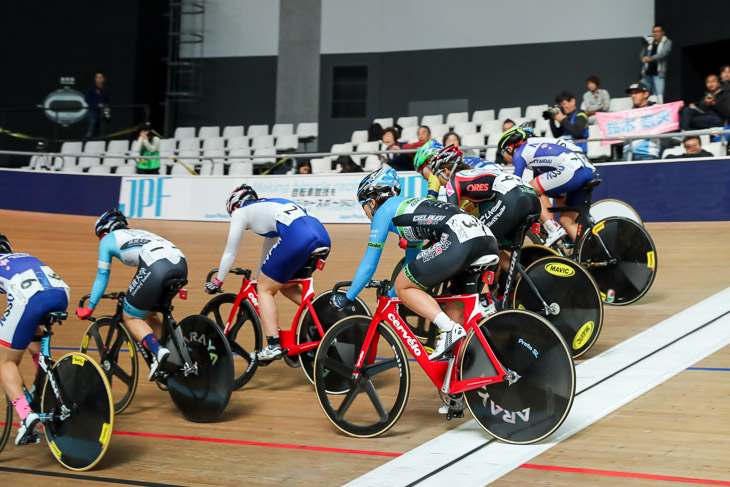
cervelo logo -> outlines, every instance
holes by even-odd
[[[252,302],[255,307],[258,307],[259,305],[256,295],[252,292],[250,290],[247,295],[247,296],[251,302]]]
[[[474,183],[468,185],[467,188],[468,191],[489,191],[491,186],[487,183]]]
[[[389,320],[393,323],[397,330],[400,331],[403,337],[406,341],[414,356],[421,356],[421,350],[419,346],[419,343],[402,324],[396,315],[389,313],[388,316]]]
[[[550,263],[545,265],[545,270],[549,273],[556,276],[563,277],[570,277],[575,274],[575,270],[569,266],[565,264],[555,263]]]

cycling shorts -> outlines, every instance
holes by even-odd
[[[573,206],[581,203],[579,194],[582,195],[581,187],[588,181],[594,179],[594,174],[591,168],[587,167],[580,167],[576,169],[568,168],[563,168],[541,174],[535,178],[538,186],[545,195],[552,197],[560,197],[565,196],[567,204]]]
[[[187,264],[184,257],[180,257],[175,264],[166,258],[153,261],[151,265],[140,258],[137,272],[130,284],[124,304],[124,313],[136,318],[144,319],[151,309],[162,304],[165,290],[163,286],[166,280],[177,278],[187,278]]]
[[[32,340],[43,316],[47,313],[53,311],[65,311],[68,305],[68,290],[64,288],[54,288],[38,291],[28,299],[14,298],[9,295],[7,307],[0,323],[0,344],[15,350],[25,350]]]
[[[317,248],[326,247],[331,247],[330,237],[321,222],[313,217],[306,215],[292,220],[288,225],[282,222],[277,222],[277,230],[280,237],[276,244],[270,250],[261,267],[261,273],[279,283],[284,284],[298,274],[303,267],[308,263],[311,255]]]
[[[514,236],[514,231],[529,215],[540,214],[541,210],[540,198],[535,193],[525,193],[518,187],[512,189],[505,194],[501,194],[497,193],[495,199],[491,208],[480,215],[480,219],[491,231],[498,240],[505,244],[510,244]]]

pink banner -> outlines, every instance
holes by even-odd
[[[684,102],[679,101],[670,103],[617,112],[597,112],[596,117],[598,125],[603,137],[614,137],[658,134],[673,131],[679,129],[679,111]],[[620,139],[610,141],[602,141],[601,145],[620,143]]]

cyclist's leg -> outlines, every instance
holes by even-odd
[[[0,382],[3,386],[7,395],[12,399],[15,405],[15,399],[25,395],[22,388],[23,384],[22,376],[18,367],[21,361],[24,350],[16,350],[4,345],[0,345]]]
[[[285,284],[281,289],[281,294],[283,295],[297,306],[301,303],[302,297],[302,289],[301,285],[295,284]]]

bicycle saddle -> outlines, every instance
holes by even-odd
[[[64,311],[54,311],[45,313],[41,319],[41,324],[51,324],[65,320],[67,317],[68,313]]]
[[[478,259],[471,263],[468,267],[472,269],[484,267],[489,267],[495,264],[499,261],[499,256],[496,254],[488,254],[478,258]]]
[[[185,278],[173,278],[167,280],[163,282],[163,288],[170,291],[173,295],[175,293],[189,282],[186,278]]]
[[[330,248],[328,247],[320,247],[316,248],[311,254],[309,258],[316,259],[320,258],[326,255],[330,252]]]
[[[587,181],[583,186],[583,188],[588,189],[592,189],[596,187],[601,184],[602,180],[597,178]]]

